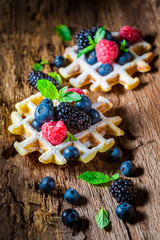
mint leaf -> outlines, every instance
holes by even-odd
[[[94,49],[95,48],[95,44],[91,45],[90,45],[83,49],[77,54],[77,58],[78,58],[84,54]]]
[[[38,80],[37,84],[37,88],[41,93],[44,97],[49,98],[52,100],[57,99],[58,97],[58,91],[54,84],[47,80],[43,79],[39,80]]]
[[[111,181],[116,180],[119,178],[119,173],[114,174],[111,178],[110,177]]]
[[[89,183],[94,185],[106,183],[108,182],[108,179],[105,175],[105,174],[98,172],[92,172],[89,171],[85,172],[78,176],[78,178],[79,178]]]
[[[100,229],[103,229],[109,225],[110,221],[108,212],[102,207],[98,212],[96,216],[96,222],[97,224]]]
[[[92,46],[93,43],[94,45],[94,43],[93,39],[89,36],[88,37],[89,42]]]
[[[49,62],[45,61],[44,57],[40,63],[42,65],[49,64]]]
[[[44,65],[43,67],[40,63],[34,63],[34,70],[36,71],[40,71],[44,69]]]
[[[119,48],[120,48],[121,51],[128,52],[130,50],[124,46],[126,46],[126,40],[124,38],[123,40]]]
[[[48,75],[54,78],[60,85],[61,87],[62,83],[61,76],[57,73],[53,72],[50,72]]]
[[[103,27],[99,28],[96,33],[95,35],[94,42],[96,44],[105,37],[106,32],[105,27],[104,25]]]
[[[76,102],[81,100],[81,97],[78,93],[74,92],[68,92],[64,93],[64,94],[62,98],[63,102],[74,102],[72,101]]]
[[[57,34],[61,37],[63,41],[70,41],[71,39],[71,35],[70,31],[66,25],[58,25],[57,27],[56,25],[56,30]]]
[[[59,95],[63,97],[63,95],[64,95],[66,90],[68,89],[68,86],[66,86],[62,88],[59,90]]]
[[[73,141],[77,141],[78,139],[73,135],[69,132],[68,133],[67,139],[63,142]]]

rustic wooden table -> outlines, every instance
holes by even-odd
[[[158,49],[160,49],[160,2],[156,0],[150,0],[140,1],[136,0],[112,1],[103,0],[95,1],[90,0],[86,1],[79,0],[75,1],[31,0],[26,1],[16,0],[0,0],[0,51],[1,105],[1,134],[0,186],[0,210],[0,239],[7,240],[14,239],[18,240],[25,239],[69,240],[73,239],[80,240],[102,240],[107,239],[125,240],[129,239],[140,240],[160,240],[160,228],[158,215],[159,209],[159,160],[160,152],[159,143],[160,107],[159,103],[160,89],[160,61],[158,57]],[[138,177],[132,179],[138,190],[136,221],[132,224],[125,224],[115,216],[116,203],[111,196],[107,187],[103,188],[92,186],[78,179],[78,175],[86,170],[95,171],[95,170],[110,174],[119,170],[120,164],[112,164],[108,162],[106,154],[98,154],[93,161],[85,165],[81,163],[62,167],[53,165],[44,165],[38,162],[38,154],[34,154],[24,157],[16,153],[13,147],[14,141],[20,138],[9,133],[7,129],[11,122],[10,115],[16,103],[37,92],[26,81],[28,75],[31,71],[34,62],[44,58],[52,62],[55,55],[63,54],[64,48],[73,44],[73,40],[69,43],[63,43],[55,33],[54,29],[57,24],[66,24],[71,30],[73,36],[82,28],[87,28],[96,25],[105,25],[113,31],[119,30],[122,25],[128,25],[135,26],[142,31],[145,39],[153,44],[154,52],[156,56],[151,64],[152,70],[145,74],[139,74],[141,81],[140,85],[133,91],[127,91],[121,86],[115,86],[110,93],[99,92],[90,94],[93,100],[100,95],[108,97],[114,104],[114,109],[109,112],[109,116],[119,115],[124,119],[121,128],[127,132],[125,136],[116,139],[116,144],[120,146],[123,151],[123,160],[131,159],[141,170]],[[79,212],[83,219],[82,225],[79,231],[73,231],[63,225],[60,219],[62,211],[71,206],[63,200],[63,193],[70,187],[76,188],[83,197],[80,206],[75,207]],[[49,174],[56,180],[57,189],[53,195],[46,198],[39,193],[38,186],[41,179]],[[100,230],[96,225],[95,218],[97,212],[102,206],[109,211],[111,222],[109,231]],[[49,66],[45,68],[46,73],[50,70]]]

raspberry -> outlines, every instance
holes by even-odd
[[[120,40],[124,39],[128,41],[131,44],[137,43],[140,39],[141,37],[141,33],[138,29],[127,26],[123,26],[120,31],[119,34],[119,36]]]
[[[51,122],[46,122],[48,123],[43,124],[42,129],[42,134],[44,138],[48,141],[54,146],[55,146],[61,143],[66,139],[67,135],[67,130],[63,122],[64,121],[57,121],[59,122],[53,121],[49,121]]]
[[[118,48],[118,44],[116,42],[107,40],[106,39],[102,39],[102,40],[98,42],[95,48],[96,50],[96,55],[99,62],[104,63],[109,63],[113,61],[113,60],[117,58],[119,50]]]
[[[84,92],[79,88],[69,88],[65,91],[68,92],[75,92],[81,95],[84,95]]]

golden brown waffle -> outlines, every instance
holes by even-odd
[[[92,91],[99,91],[101,90],[106,92],[111,90],[112,86],[119,83],[123,85],[127,89],[134,89],[139,84],[140,80],[138,77],[133,78],[132,75],[136,72],[148,72],[151,68],[149,64],[154,56],[152,52],[148,52],[153,47],[148,43],[142,40],[141,42],[135,44],[130,46],[129,51],[133,54],[134,58],[132,61],[122,66],[116,63],[113,63],[113,71],[109,74],[105,76],[100,75],[97,70],[102,63],[98,62],[93,65],[88,64],[85,59],[85,56],[83,55],[77,59],[77,46],[70,47],[66,48],[64,54],[64,58],[69,59],[72,63],[65,67],[59,69],[59,73],[66,79],[70,78],[70,82],[76,89],[88,84],[91,84],[90,89]],[[118,33],[115,32],[111,34],[115,37],[118,37]]]
[[[103,114],[113,106],[106,98],[102,97],[98,97],[98,101],[91,106],[96,109],[100,112],[101,117],[101,121],[93,125],[89,128],[75,135],[78,141],[74,141],[64,142],[56,146],[54,146],[50,143],[42,136],[42,132],[37,132],[31,125],[34,118],[34,114],[36,107],[44,98],[40,93],[31,96],[23,101],[16,104],[17,111],[12,112],[11,117],[13,125],[9,126],[9,131],[14,134],[23,135],[26,139],[20,143],[15,141],[14,145],[15,149],[22,155],[26,155],[33,152],[38,151],[41,155],[38,160],[44,164],[53,163],[60,165],[65,164],[66,160],[62,154],[65,148],[72,145],[79,149],[81,155],[79,160],[86,163],[93,159],[98,151],[101,152],[105,152],[113,146],[115,142],[113,138],[105,139],[103,136],[106,134],[117,136],[121,136],[125,133],[119,128],[116,126],[121,123],[122,119],[118,116],[110,118],[106,118]],[[58,100],[54,100],[54,107],[58,104]]]

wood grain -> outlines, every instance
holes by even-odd
[[[0,167],[0,239],[7,240],[13,239],[17,240],[26,239],[69,240],[73,239],[78,240],[102,240],[106,239],[113,240],[160,240],[159,207],[159,162],[160,150],[159,145],[160,107],[159,103],[160,89],[160,62],[158,55],[160,48],[160,4],[158,0],[107,1],[103,0],[95,1],[72,0],[60,1],[30,0],[26,1],[16,0],[0,0],[0,50],[1,106],[0,111],[1,121],[0,128],[1,132],[0,143],[1,154]],[[139,87],[132,91],[127,91],[121,86],[115,86],[110,93],[89,93],[93,101],[99,94],[108,97],[114,104],[114,109],[108,113],[108,116],[120,115],[123,119],[121,127],[126,133],[125,137],[117,138],[115,143],[123,149],[123,160],[131,158],[141,169],[137,178],[132,179],[138,190],[137,211],[135,224],[125,224],[115,216],[116,203],[111,196],[107,187],[103,188],[92,186],[78,179],[78,175],[87,170],[95,170],[110,174],[119,170],[120,164],[112,164],[107,161],[107,155],[99,153],[94,160],[87,164],[78,164],[61,167],[53,165],[44,165],[37,161],[38,154],[34,154],[24,157],[17,154],[13,148],[14,141],[20,138],[9,133],[7,129],[11,122],[10,115],[14,108],[15,103],[24,99],[36,92],[26,81],[28,75],[32,68],[34,62],[39,60],[43,57],[52,62],[55,55],[62,54],[66,46],[73,45],[73,41],[64,44],[59,37],[55,35],[54,29],[57,24],[65,24],[70,27],[73,37],[78,30],[96,25],[105,25],[112,31],[119,30],[122,25],[128,25],[135,26],[141,30],[146,40],[152,43],[156,57],[151,64],[153,70],[145,74],[139,74],[141,81]],[[62,211],[71,206],[63,200],[63,193],[70,187],[76,188],[82,197],[80,206],[75,206],[83,219],[81,227],[73,231],[63,226],[60,219]],[[57,188],[53,195],[46,198],[39,193],[38,186],[41,179],[49,175],[56,180]],[[109,231],[103,231],[98,228],[95,221],[96,213],[102,206],[108,210],[112,224]],[[54,70],[48,66],[45,71]]]

